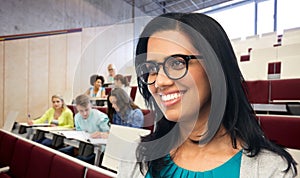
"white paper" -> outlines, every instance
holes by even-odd
[[[107,139],[98,138],[96,139],[90,137],[90,134],[84,131],[59,131],[59,133],[66,137],[66,138],[79,140],[92,143],[93,144],[105,144],[107,143]]]

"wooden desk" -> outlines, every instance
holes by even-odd
[[[97,97],[90,97],[90,101],[94,104],[92,105],[101,106],[105,106],[107,101],[107,98]]]
[[[90,97],[90,100],[93,101],[107,101],[107,98],[97,97]]]
[[[99,165],[101,155],[104,150],[104,147],[102,146],[105,146],[107,142],[107,139],[103,139],[99,138],[100,139],[94,139],[90,137],[90,134],[83,131],[79,131],[73,130],[72,131],[68,130],[64,130],[60,131],[56,130],[53,130],[49,132],[51,134],[65,138],[64,139],[64,144],[66,144],[77,148],[80,150],[82,144],[84,148],[85,146],[83,145],[89,145],[93,146],[94,150],[93,151],[95,154],[95,158],[94,165]]]

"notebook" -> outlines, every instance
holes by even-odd
[[[115,171],[118,171],[118,167],[120,163],[121,160],[130,161],[134,161],[136,160],[135,151],[138,144],[140,140],[140,136],[148,135],[151,131],[149,130],[117,125],[112,124],[110,130],[110,134],[109,134],[104,155],[102,162],[102,166],[106,167]]]

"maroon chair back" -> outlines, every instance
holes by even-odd
[[[137,86],[133,86],[131,87],[130,96],[133,101],[135,101],[135,99],[137,91]]]
[[[259,121],[261,125],[261,127],[265,134],[267,138],[276,143],[284,147],[296,149],[300,149],[300,138],[299,140],[300,132],[300,117],[285,116],[273,115],[264,115],[262,116],[258,116]]]
[[[11,135],[5,133],[1,131],[0,130],[0,134],[1,132],[2,134],[0,149],[0,167],[2,167],[10,165],[13,155],[16,142],[18,139],[15,137]]]
[[[31,156],[31,152],[34,145],[28,142],[23,141],[25,140],[18,139],[15,146],[15,149],[10,167],[9,175],[13,176],[11,177],[21,178],[25,178],[26,176],[28,165],[28,160],[30,160]]]
[[[29,161],[29,165],[26,178],[38,178],[49,177],[50,171],[50,169],[52,165],[52,161],[54,157],[55,154],[49,151],[37,146],[36,146],[32,148],[31,156]]]
[[[55,155],[53,159],[49,178],[68,178],[66,177],[75,178],[80,178],[84,177],[85,167],[72,161],[58,155]]]
[[[86,174],[86,178],[111,178],[111,177],[97,171],[90,169],[88,169]]]

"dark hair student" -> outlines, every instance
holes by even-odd
[[[254,112],[246,96],[243,86],[244,79],[238,65],[231,43],[222,27],[213,19],[203,14],[197,13],[167,13],[154,18],[146,26],[141,34],[137,44],[135,64],[139,89],[148,107],[152,108],[156,114],[154,132],[142,138],[136,152],[139,167],[138,171],[119,170],[120,176],[129,175],[151,177],[213,177],[229,177],[233,178],[242,177],[292,177],[297,174],[296,163],[290,154],[282,148],[268,140],[261,129]]]

